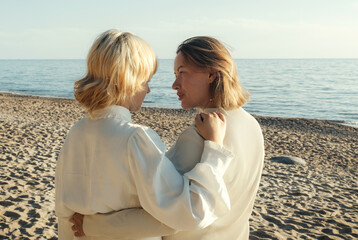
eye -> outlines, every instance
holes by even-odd
[[[174,73],[175,77],[177,78],[181,76],[183,72],[177,72],[179,73]]]

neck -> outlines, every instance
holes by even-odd
[[[212,100],[214,99],[210,99],[204,108],[204,109],[209,108],[218,108],[217,104]]]
[[[202,110],[202,111],[209,108],[220,108],[211,100],[212,101],[209,100],[207,104],[202,107],[199,107],[197,108]]]

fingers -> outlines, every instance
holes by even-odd
[[[81,237],[86,236],[84,234],[77,232],[75,232],[74,235],[76,237]]]
[[[85,236],[85,233],[83,231],[83,221],[84,215],[77,213],[73,214],[69,220],[74,225],[71,228],[74,233],[74,234],[76,237],[80,237]]]
[[[210,113],[200,113],[196,115],[195,119],[197,122],[197,120],[201,122],[206,122],[206,120],[210,118],[214,118],[218,117],[219,118],[224,122],[225,122],[225,118],[223,114],[219,112],[214,112]]]
[[[205,140],[209,140],[215,142],[216,142],[222,145],[226,130],[226,124],[224,115],[220,113],[216,113],[215,112],[211,113],[201,113],[196,115],[195,120],[196,125],[198,132]]]
[[[71,228],[74,233],[74,236],[79,237],[81,237],[85,235],[83,234],[78,230],[76,225],[73,225]]]
[[[210,126],[210,124],[225,125],[226,123],[225,117],[222,113],[218,112],[214,112],[212,113],[200,113],[195,116],[195,123],[197,127],[197,128],[201,128],[209,124]]]
[[[202,118],[200,113],[198,114],[196,114],[195,119],[196,122],[202,122],[203,119]]]
[[[218,112],[216,113],[219,118],[224,122],[225,122],[225,117],[222,113]]]
[[[196,126],[198,126],[203,125],[206,118],[205,113],[200,113],[198,114],[197,114],[195,118],[195,122]]]

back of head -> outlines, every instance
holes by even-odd
[[[115,30],[109,30],[101,34],[94,42],[89,52],[87,59],[87,73],[85,77],[75,82],[75,90],[74,95],[76,99],[91,115],[94,111],[102,109],[111,105],[122,105],[126,100],[131,98],[137,91],[141,90],[145,82],[149,80],[155,74],[157,67],[157,60],[154,52],[150,46],[143,40],[137,36],[127,32],[123,32]]]
[[[221,42],[214,38],[205,36],[196,36],[198,37],[193,37],[186,40],[179,46],[176,53],[181,53],[187,63],[199,68],[208,70],[212,73],[216,73],[216,79],[210,84],[210,92],[213,102],[219,107],[227,110],[240,107],[246,103],[249,97],[249,94],[239,81],[236,64],[229,52]]]

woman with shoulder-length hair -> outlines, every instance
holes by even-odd
[[[249,98],[249,94],[239,82],[236,64],[228,51],[220,41],[212,37],[200,36],[187,39],[178,47],[174,66],[175,80],[172,87],[177,93],[183,109],[198,108],[205,112],[213,112],[220,111],[225,115],[227,124],[226,134],[224,140],[224,146],[233,152],[235,156],[224,176],[224,180],[230,197],[231,209],[228,214],[222,216],[210,225],[202,229],[187,231],[181,231],[177,229],[164,228],[162,223],[149,215],[143,210],[127,210],[107,215],[101,215],[85,216],[83,223],[84,234],[90,235],[103,235],[108,234],[119,239],[133,238],[144,236],[164,236],[163,239],[170,240],[175,239],[196,240],[205,239],[216,240],[228,239],[226,240],[249,239],[249,219],[252,211],[262,172],[264,159],[264,143],[261,129],[257,121],[248,113],[242,107]],[[167,156],[179,171],[183,174],[191,170],[199,160],[204,147],[204,141],[196,131],[194,127],[189,127],[179,137],[171,149],[167,152]],[[82,215],[75,215],[74,219],[78,226],[82,224]],[[101,228],[92,228],[100,224]],[[178,216],[170,216],[174,219]]]
[[[73,230],[78,230],[68,220],[76,212],[87,215],[117,211],[123,209],[142,207],[155,218],[176,229],[188,230],[207,226],[219,217],[227,213],[230,207],[229,197],[222,177],[233,156],[231,152],[222,147],[225,130],[225,119],[220,113],[197,115],[196,122],[199,132],[206,140],[200,163],[185,175],[181,175],[165,155],[165,145],[154,131],[144,126],[132,123],[130,112],[139,109],[146,95],[150,91],[148,83],[157,68],[156,56],[150,46],[140,38],[130,33],[110,30],[100,35],[91,47],[87,61],[87,75],[75,83],[75,98],[87,111],[90,115],[78,121],[69,131],[58,159],[56,170],[56,195],[55,208],[59,223],[59,239],[73,239]],[[103,237],[89,236],[84,239],[103,239]]]

